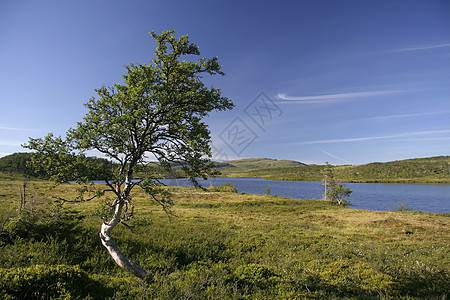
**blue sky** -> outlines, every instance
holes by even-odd
[[[19,146],[31,137],[43,137],[49,132],[62,135],[86,114],[84,105],[100,86],[121,83],[125,65],[133,62],[150,63],[156,46],[148,31],[176,30],[178,36],[186,34],[200,47],[202,57],[218,56],[226,77],[205,78],[206,83],[222,89],[223,95],[233,100],[236,105],[235,110],[212,114],[207,121],[211,130],[215,159],[231,159],[257,157],[297,160],[308,163],[357,164],[450,154],[450,2],[445,0],[363,1],[357,0],[237,1],[12,1],[0,1],[0,156],[25,150]]]

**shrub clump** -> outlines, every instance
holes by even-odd
[[[213,192],[223,192],[236,193],[238,192],[237,188],[232,185],[231,183],[227,183],[219,186],[218,187],[214,187],[211,182],[211,184],[209,190]]]
[[[52,299],[57,298],[61,299],[82,298],[102,298],[106,296],[112,296],[113,290],[106,287],[98,281],[92,278],[77,266],[58,265],[54,266],[35,265],[27,268],[0,269],[0,298],[5,299]]]

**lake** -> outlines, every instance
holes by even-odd
[[[379,211],[391,210],[399,206],[403,203],[412,209],[427,212],[450,213],[450,185],[422,184],[396,184],[374,183],[344,183],[343,185],[350,188],[353,192],[350,196],[351,208]],[[261,178],[250,178],[219,177],[206,180],[200,179],[198,181],[203,187],[209,187],[211,182],[215,187],[229,182],[237,188],[239,193],[259,194],[263,194],[268,185],[270,186],[270,194],[285,197],[297,199],[321,199],[323,192],[322,182],[302,181],[285,181],[265,180]],[[192,186],[191,182],[186,179],[166,179],[161,182],[171,186]]]

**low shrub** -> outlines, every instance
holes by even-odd
[[[234,187],[231,183],[228,183],[221,185],[217,187],[213,187],[211,183],[211,187],[209,189],[210,191],[215,192],[222,192],[237,193],[238,191],[236,187]]]
[[[0,297],[4,299],[55,299],[86,298],[97,299],[109,297],[113,296],[113,289],[107,287],[99,281],[92,278],[77,266],[58,265],[54,266],[37,265],[26,268],[0,269]]]
[[[245,286],[247,289],[252,290],[256,287],[263,288],[273,285],[276,281],[277,275],[270,269],[264,265],[252,263],[253,264],[241,265],[237,267],[234,273],[237,277],[241,285]]]

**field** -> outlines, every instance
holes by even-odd
[[[329,299],[389,299],[447,299],[449,283],[449,215],[408,211],[390,212],[375,212],[338,207],[320,200],[295,200],[281,197],[205,191],[191,188],[167,188],[173,193],[173,216],[168,217],[157,204],[150,203],[138,189],[134,195],[135,218],[127,224],[131,227],[120,226],[113,233],[118,245],[125,254],[154,274],[155,281],[149,284],[141,282],[115,265],[99,242],[98,233],[106,207],[104,201],[56,205],[53,196],[68,198],[75,197],[75,184],[67,184],[48,191],[50,184],[45,181],[29,181],[26,187],[26,204],[19,219],[16,208],[24,180],[3,175],[0,179],[0,223],[2,231],[0,237],[0,298],[9,299],[49,298],[126,299]]]

